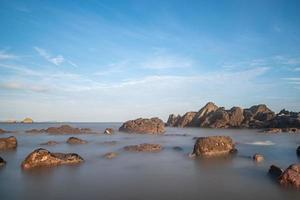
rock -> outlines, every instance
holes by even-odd
[[[292,164],[283,172],[279,178],[279,183],[284,186],[291,187],[295,188],[300,189],[300,164]]]
[[[228,136],[210,136],[208,137],[199,137],[196,141],[194,147],[193,153],[197,156],[210,157],[216,156],[227,155],[236,152],[235,145],[232,139]]]
[[[269,174],[276,178],[280,177],[283,172],[283,170],[279,167],[275,165],[271,165],[268,172]]]
[[[228,124],[230,122],[229,115],[224,108],[219,108],[214,112],[209,113],[201,124],[201,127],[216,128],[227,128],[229,127]]]
[[[297,155],[300,156],[300,147],[299,145],[296,151]]]
[[[48,134],[79,134],[92,133],[92,130],[88,128],[75,128],[68,125],[63,125],[59,127],[50,127],[45,130]]]
[[[33,123],[33,120],[32,119],[27,117],[28,118],[26,118],[21,122],[24,123]]]
[[[5,138],[0,138],[0,150],[2,150],[15,149],[17,146],[17,141],[16,137],[12,136]]]
[[[39,129],[41,130],[36,129],[33,129],[25,131],[26,133],[37,134],[46,132],[46,130],[44,129]]]
[[[21,167],[24,169],[28,169],[40,167],[48,167],[60,165],[69,164],[75,164],[80,163],[84,161],[82,157],[77,154],[73,153],[66,153],[68,154],[62,153],[52,153],[45,149],[40,148],[35,150],[27,156],[23,162],[22,161]]]
[[[162,150],[162,146],[159,144],[153,144],[143,143],[145,144],[134,145],[126,146],[125,145],[124,150],[128,151],[143,152],[160,152]]]
[[[0,134],[11,133],[12,133],[12,131],[8,131],[3,129],[0,129]]]
[[[180,120],[181,116],[180,115],[176,115],[173,114],[169,115],[166,125],[169,126],[173,126],[174,127],[178,126],[178,121]]]
[[[242,108],[238,107],[234,107],[229,110],[231,111],[228,111],[229,115],[229,127],[235,128],[236,127],[241,127],[242,125],[243,120],[244,122],[244,110]]]
[[[87,142],[87,141],[80,139],[76,137],[69,137],[67,141],[68,144],[86,144]]]
[[[183,151],[183,148],[179,147],[180,146],[176,146],[172,148],[176,151]]]
[[[0,167],[2,167],[6,165],[6,161],[1,157],[0,158]]]
[[[257,153],[252,156],[254,157],[252,157],[255,162],[260,162],[264,161],[264,156],[260,154],[257,154]]]
[[[190,135],[185,133],[183,134],[175,133],[173,134],[166,134],[163,136],[174,136],[185,137]]]
[[[145,119],[139,118],[135,120],[130,120],[124,123],[119,129],[121,131],[131,133],[138,133],[145,134],[143,133],[154,134],[163,134],[165,131],[165,125],[163,121],[161,119],[157,118]]]
[[[182,127],[186,127],[193,126],[193,123],[192,123],[195,116],[196,116],[197,112],[187,112],[187,113],[183,115],[179,120],[178,118],[177,126]]]
[[[117,143],[117,141],[103,141],[105,142],[101,142],[101,144],[110,145],[116,145]]]
[[[59,144],[59,142],[55,141],[49,141],[45,143],[41,143],[40,145],[47,145],[51,146]]]
[[[104,132],[104,134],[109,135],[113,134],[114,133],[114,129],[110,128],[106,128]]]
[[[218,109],[218,105],[217,107],[213,102],[208,102],[205,106],[198,111],[192,120],[192,126],[197,127],[201,126],[201,125],[206,118],[210,113],[214,112]]]
[[[112,159],[118,156],[118,153],[114,152],[108,152],[110,153],[107,153],[103,156],[105,157],[103,158]]]
[[[282,131],[282,129],[280,128],[269,128],[263,131],[266,133],[272,133],[270,134],[281,133]]]

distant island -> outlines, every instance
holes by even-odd
[[[27,124],[34,123],[33,119],[28,117],[27,117],[21,121],[13,120],[8,120],[0,122],[1,123],[26,123]]]
[[[227,111],[224,107],[219,107],[212,102],[208,102],[203,108],[196,112],[195,111],[187,112],[182,116],[173,114],[170,115],[166,124],[167,126],[178,127],[192,127],[215,128],[255,128],[259,129],[264,128],[300,128],[300,112],[291,112],[284,109],[277,114],[270,109],[264,104],[255,105],[249,108],[233,107]]]

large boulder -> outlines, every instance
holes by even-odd
[[[6,165],[6,161],[1,157],[0,158],[0,167],[1,167]]]
[[[159,144],[153,144],[143,143],[145,144],[134,145],[126,146],[125,145],[124,150],[128,151],[141,152],[160,152],[162,150],[162,146]]]
[[[196,141],[194,147],[193,154],[197,156],[208,157],[210,157],[228,155],[237,151],[235,147],[235,145],[232,139],[228,136],[211,136],[207,137],[199,137]]]
[[[298,188],[296,189],[300,189],[300,164],[292,164],[294,165],[290,165],[282,174],[279,178],[279,183],[284,186]]]
[[[17,146],[17,141],[16,137],[12,136],[5,138],[0,138],[0,150],[2,150],[15,149]]]
[[[149,119],[137,118],[139,119],[131,120],[130,120],[124,123],[123,124],[119,129],[119,131],[121,131],[131,133],[138,133],[145,134],[143,133],[154,134],[163,134],[165,131],[165,126],[164,122],[161,119],[157,118],[153,118]]]
[[[168,125],[166,126],[174,126],[172,127],[178,126],[178,122],[181,118],[181,116],[179,115],[170,114],[169,116],[166,124]]]
[[[23,162],[22,161],[21,167],[24,169],[28,169],[40,167],[48,167],[60,165],[69,164],[75,164],[80,163],[84,161],[82,157],[77,154],[73,153],[52,153],[45,149],[40,148],[35,150],[27,156]]]
[[[182,127],[187,127],[192,126],[193,123],[192,123],[195,116],[196,116],[197,112],[189,112],[185,113],[179,120],[178,119],[177,126]]]

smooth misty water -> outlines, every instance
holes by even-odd
[[[0,137],[6,137],[14,134],[18,140],[18,147],[16,151],[0,152],[0,156],[7,160],[7,165],[0,170],[0,199],[106,199],[128,199],[132,200],[151,199],[236,199],[271,199],[275,200],[290,199],[300,199],[300,191],[291,190],[280,188],[267,174],[268,169],[271,164],[275,164],[285,168],[289,165],[300,161],[295,152],[296,148],[300,143],[300,135],[283,134],[275,135],[269,135],[253,130],[224,130],[189,128],[167,128],[166,134],[188,134],[188,136],[159,136],[127,134],[118,132],[114,135],[108,136],[101,134],[107,126],[117,130],[121,123],[67,123],[76,127],[87,127],[100,132],[99,134],[77,135],[77,137],[87,140],[89,144],[79,145],[71,145],[64,143],[53,146],[42,146],[38,144],[52,140],[65,142],[70,135],[27,134],[23,131],[35,128],[46,128],[52,126],[60,126],[61,124],[34,123],[36,124],[0,124],[0,128],[8,130],[19,131],[18,133],[1,135]],[[236,141],[239,152],[237,156],[231,159],[213,160],[188,159],[187,154],[192,151],[195,136],[208,136],[210,135],[229,135]],[[64,166],[26,171],[22,171],[20,167],[21,161],[31,152],[40,146],[54,152],[74,152],[79,154],[86,160],[83,164],[71,166]],[[121,149],[127,145],[145,143],[158,143],[164,145],[164,150],[159,153],[143,153],[125,152]],[[267,161],[260,164],[255,163],[248,157],[257,152],[264,154]],[[110,151],[118,151],[120,155],[116,159],[108,160],[101,156]],[[172,150],[175,145],[184,148],[183,152]],[[116,145],[103,144],[104,141],[117,141]],[[258,143],[266,144],[275,144],[273,145],[252,145]]]

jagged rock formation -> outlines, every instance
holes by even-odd
[[[155,118],[147,119],[139,118],[135,120],[130,120],[124,123],[119,129],[119,131],[121,131],[131,133],[138,133],[145,134],[143,133],[154,134],[163,134],[165,131],[165,126],[164,122],[160,119],[159,118]]]
[[[249,108],[244,109],[239,107],[234,107],[227,111],[224,107],[219,107],[213,103],[209,102],[202,108],[197,112],[188,112],[182,116],[172,114],[170,115],[166,124],[169,126],[178,127],[195,127],[218,128],[274,128],[272,127],[285,128],[291,127],[295,128],[300,127],[300,113],[285,111],[287,110],[282,110],[280,113],[276,114],[265,105],[263,104],[253,106]]]

